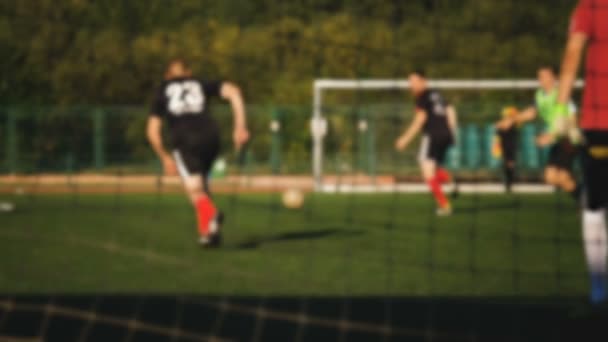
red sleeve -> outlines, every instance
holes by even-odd
[[[570,34],[579,33],[583,33],[588,36],[592,36],[592,2],[589,0],[581,0],[578,5],[573,14],[571,19],[569,32]]]

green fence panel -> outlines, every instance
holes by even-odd
[[[488,124],[485,128],[485,141],[483,146],[484,150],[484,154],[486,162],[487,167],[491,169],[497,168],[501,163],[501,158],[498,158],[494,155],[493,150],[495,142],[496,136],[496,130],[494,124]]]
[[[105,114],[103,110],[98,109],[93,112],[93,157],[94,165],[95,169],[99,170],[105,167],[105,162],[105,121]]]
[[[17,123],[18,113],[17,109],[9,109],[7,113],[6,132],[6,159],[7,171],[10,173],[17,173],[18,169],[18,152],[19,154],[18,146]]]
[[[271,116],[270,129],[271,135],[270,158],[270,164],[273,175],[280,173],[281,165],[281,135],[282,127],[281,123],[282,119],[282,111],[277,108],[273,108]]]
[[[463,127],[459,127],[458,132],[458,136],[456,140],[454,146],[450,147],[447,153],[446,162],[447,167],[451,170],[456,171],[462,168],[462,158],[464,147],[464,138],[466,131]]]
[[[536,131],[535,126],[531,124],[527,124],[522,127],[521,132],[521,143],[520,148],[522,159],[522,166],[525,168],[535,170],[541,168],[540,159],[540,155],[539,150],[536,145]]]
[[[478,169],[481,165],[481,156],[480,145],[481,141],[477,125],[472,124],[465,127],[464,136],[464,163],[466,168],[473,169]]]
[[[376,174],[377,155],[376,154],[376,118],[374,117],[370,118],[368,114],[368,132],[366,141],[367,159],[368,157],[367,164],[367,170],[368,174],[372,175]]]
[[[356,126],[357,142],[357,169],[366,172],[367,170],[367,138],[369,129],[367,113],[362,109],[357,109],[355,114],[357,118]]]
[[[375,124],[374,119],[370,117],[368,110],[364,109],[357,110],[357,152],[357,168],[366,173],[371,175],[375,174],[376,166],[375,130]]]

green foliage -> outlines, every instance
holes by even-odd
[[[7,0],[0,5],[0,54],[3,60],[0,96],[7,102],[78,104],[138,104],[147,102],[162,73],[163,66],[171,56],[184,56],[192,61],[195,69],[203,77],[233,79],[242,84],[250,101],[258,103],[308,103],[310,96],[310,81],[316,77],[399,77],[414,66],[423,65],[434,75],[442,77],[529,77],[539,62],[557,63],[565,34],[568,15],[575,1],[523,2],[519,0],[459,1],[438,0],[414,1],[382,0],[246,1],[228,0],[224,1],[192,0],[169,2],[164,0],[136,1],[109,0],[33,1]]]
[[[143,133],[146,109],[162,76],[165,64],[172,57],[181,56],[190,61],[196,74],[203,78],[233,80],[241,86],[246,97],[256,138],[252,147],[257,159],[267,159],[269,141],[268,122],[272,108],[282,107],[284,134],[283,159],[289,165],[298,165],[309,158],[308,119],[310,115],[311,85],[314,78],[402,78],[415,67],[424,67],[433,78],[530,78],[540,63],[558,63],[565,37],[567,21],[575,0],[556,0],[551,2],[512,0],[428,0],[412,1],[390,0],[265,0],[251,1],[231,0],[131,1],[117,0],[95,1],[90,0],[40,1],[5,0],[0,3],[0,96],[4,105],[37,106],[24,108],[20,123],[19,152],[27,154],[33,168],[48,168],[73,154],[85,164],[91,161],[91,114],[97,106],[109,109],[106,142],[107,155],[120,159],[141,160],[151,157]],[[499,101],[494,94],[468,92],[447,94],[460,110],[464,121],[492,120]],[[324,100],[327,105],[355,106],[367,103],[406,103],[402,94],[343,92],[333,92]],[[330,151],[350,150],[354,147],[353,137],[327,142]],[[355,122],[349,117],[331,117],[332,129],[344,131]],[[230,114],[224,110],[218,110],[218,118],[224,127],[230,127]],[[507,103],[522,102],[520,93],[506,99]],[[223,147],[230,148],[229,132],[226,128]],[[391,116],[401,116],[400,112],[393,110]],[[383,133],[387,141],[394,137]]]

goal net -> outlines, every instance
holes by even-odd
[[[409,82],[405,80],[367,79],[316,79],[313,88],[313,110],[311,124],[312,142],[312,168],[315,190],[321,192],[426,192],[426,185],[420,184],[416,164],[418,147],[414,142],[405,153],[395,153],[394,142],[407,126],[413,115],[413,101],[407,93]],[[429,81],[429,87],[443,91],[448,101],[456,107],[459,119],[458,139],[448,152],[445,165],[465,180],[458,190],[465,192],[497,192],[502,191],[497,170],[501,163],[500,158],[491,152],[496,142],[494,124],[499,119],[502,108],[513,105],[522,110],[533,103],[533,91],[539,88],[539,81],[527,79],[509,79],[505,80],[489,79],[438,79]],[[539,173],[546,159],[547,151],[536,146],[534,137],[542,128],[542,124],[528,124],[521,128],[519,135],[518,159],[524,184],[517,185],[515,191],[526,192],[547,192],[553,189],[538,182]],[[583,82],[579,80],[575,85],[582,88]]]

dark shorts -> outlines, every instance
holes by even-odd
[[[585,143],[582,148],[582,164],[584,180],[585,206],[587,209],[596,210],[608,206],[608,131],[584,131]]]
[[[425,133],[422,138],[420,146],[419,156],[418,157],[420,161],[431,160],[435,161],[437,165],[443,165],[448,150],[454,142],[452,135],[436,135]]]
[[[504,161],[515,162],[517,155],[517,130],[508,130],[506,131],[498,131],[498,133],[500,140],[503,158]]]
[[[547,164],[547,167],[555,167],[557,168],[572,171],[573,163],[577,154],[577,146],[572,144],[568,139],[561,139],[551,146],[549,152],[549,156]]]
[[[214,162],[220,153],[220,138],[218,132],[206,130],[199,131],[200,137],[197,139],[189,138],[187,144],[182,143],[175,146],[172,153],[178,168],[179,173],[182,178],[194,175],[201,175],[206,179],[210,172]]]

